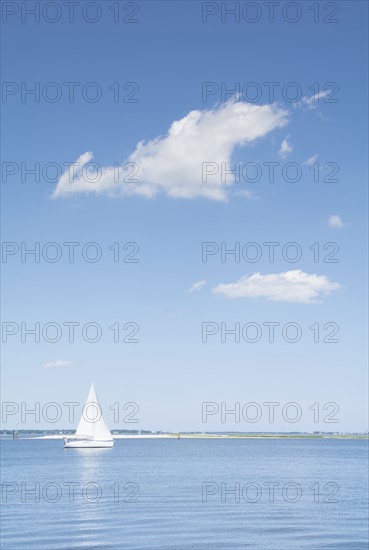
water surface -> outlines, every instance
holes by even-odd
[[[367,550],[368,481],[367,474],[368,442],[361,440],[185,440],[117,440],[113,449],[63,450],[63,441],[55,440],[2,440],[2,549],[53,550],[101,549],[158,550]]]

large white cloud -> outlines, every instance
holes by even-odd
[[[257,273],[250,276],[245,276],[235,283],[225,284],[220,284],[213,289],[213,293],[222,294],[230,298],[264,297],[272,301],[308,303],[316,303],[320,297],[327,295],[332,291],[340,288],[339,284],[331,281],[327,276],[306,273],[300,270],[291,270],[291,271],[274,274],[268,274],[264,275]]]
[[[200,196],[216,200],[226,200],[234,179],[228,176],[226,182],[222,180],[220,166],[230,168],[232,154],[236,146],[250,143],[287,123],[287,112],[275,105],[256,105],[232,99],[227,102],[210,110],[194,110],[183,118],[172,123],[166,136],[156,138],[150,141],[138,143],[135,150],[119,169],[109,166],[102,168],[99,176],[95,181],[88,175],[87,166],[93,157],[89,151],[78,158],[76,167],[67,170],[61,177],[53,194],[53,198],[79,193],[104,193],[114,195],[140,195],[150,198],[162,192],[171,197],[191,198]],[[214,174],[203,178],[203,163],[215,163]],[[122,168],[128,163],[132,163],[126,169]]]

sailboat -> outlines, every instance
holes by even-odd
[[[95,390],[93,382],[92,384],[84,407],[74,437],[64,437],[64,448],[109,448],[113,447],[114,442],[110,431],[103,418],[101,409]]]

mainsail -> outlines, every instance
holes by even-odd
[[[111,433],[103,418],[102,411],[94,388],[94,384],[92,384],[85,404],[82,413],[76,432],[75,437],[83,439],[91,439],[95,441],[112,441]]]

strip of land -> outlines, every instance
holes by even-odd
[[[368,440],[369,436],[365,434],[282,434],[275,433],[267,434],[214,434],[167,433],[163,434],[112,434],[113,439],[198,439],[364,439]],[[26,437],[27,439],[50,440],[59,440],[65,437],[73,437],[73,434],[48,434],[46,435],[41,435]],[[22,438],[21,433],[18,438]]]

